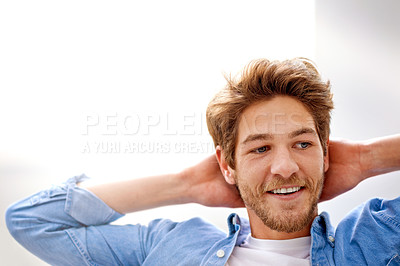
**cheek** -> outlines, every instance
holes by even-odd
[[[235,178],[239,183],[246,184],[250,187],[259,187],[263,186],[267,179],[267,164],[265,163],[260,163],[252,161],[251,163],[249,162],[238,164],[236,170],[236,174]]]
[[[323,158],[321,154],[320,156],[313,156],[309,158],[299,158],[298,161],[300,168],[304,173],[304,174],[308,176],[313,177],[317,176],[319,178],[322,172],[323,174],[324,170],[324,156]]]

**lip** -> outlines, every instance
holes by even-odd
[[[305,188],[303,186],[299,191],[286,195],[282,195],[266,192],[266,196],[271,197],[278,200],[283,200],[287,201],[294,200],[302,196],[304,192]],[[284,187],[279,187],[282,188],[288,188],[292,186],[282,186]]]
[[[303,187],[300,185],[284,185],[286,186],[281,186],[274,189],[288,188],[295,187]]]

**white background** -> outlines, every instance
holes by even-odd
[[[104,182],[178,171],[213,153],[204,118],[206,106],[211,98],[224,84],[223,73],[236,73],[251,60],[256,58],[283,59],[301,56],[315,60],[326,77],[332,81],[337,109],[333,115],[332,136],[356,139],[365,139],[399,132],[398,103],[400,97],[399,86],[395,81],[398,74],[399,20],[393,15],[400,9],[395,1],[380,1],[379,5],[373,2],[347,1],[285,1],[89,1],[0,1],[0,210],[2,214],[0,224],[0,258],[3,265],[44,265],[12,239],[6,230],[3,213],[8,205],[21,198],[80,173],[85,173],[99,182]],[[320,210],[329,210],[335,224],[354,206],[372,196],[398,196],[395,184],[399,173],[371,180],[333,201],[321,204]],[[224,229],[226,216],[233,211],[246,215],[244,211],[219,208],[211,209],[192,204],[168,207],[136,213],[123,218],[119,223],[146,223],[151,219],[162,217],[180,220],[200,215]],[[144,143],[150,148],[125,152],[122,147]],[[153,148],[158,144],[170,149]]]

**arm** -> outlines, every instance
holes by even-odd
[[[198,203],[206,206],[231,207],[242,207],[243,203],[235,186],[228,185],[222,175],[215,156],[210,156],[199,163],[176,174],[163,175],[99,185],[91,186],[84,183],[81,186],[92,192],[101,199],[109,206],[120,213],[126,213],[168,205],[190,203]]]
[[[122,216],[119,212],[124,213],[172,204],[195,202],[210,206],[229,206],[236,207],[243,204],[235,187],[227,185],[220,172],[215,156],[210,156],[200,163],[177,174],[164,175],[115,183],[107,185],[91,186],[85,189],[84,175],[72,178],[62,185],[42,191],[18,202],[8,208],[6,214],[6,221],[9,231],[18,242],[31,252],[52,265],[140,265],[146,259],[145,255],[152,249],[154,243],[159,243],[169,232],[175,228],[175,223],[165,220],[155,220],[147,226],[136,225],[126,226],[120,226],[108,224]]]
[[[394,135],[388,137],[373,139],[364,143],[364,155],[361,162],[364,166],[364,172],[365,178],[400,170],[400,135]]]
[[[331,199],[352,189],[365,179],[390,172],[400,170],[400,135],[391,136],[359,142],[353,142],[341,140],[331,140],[329,144],[329,168],[325,176],[324,188],[319,202]]]

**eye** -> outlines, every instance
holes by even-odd
[[[300,143],[296,143],[296,147],[300,149],[305,149],[309,148],[312,144],[308,142],[298,142]]]
[[[268,152],[268,148],[267,146],[264,146],[260,147],[256,149],[255,149],[251,151],[257,154],[261,154],[266,152],[267,150]]]

